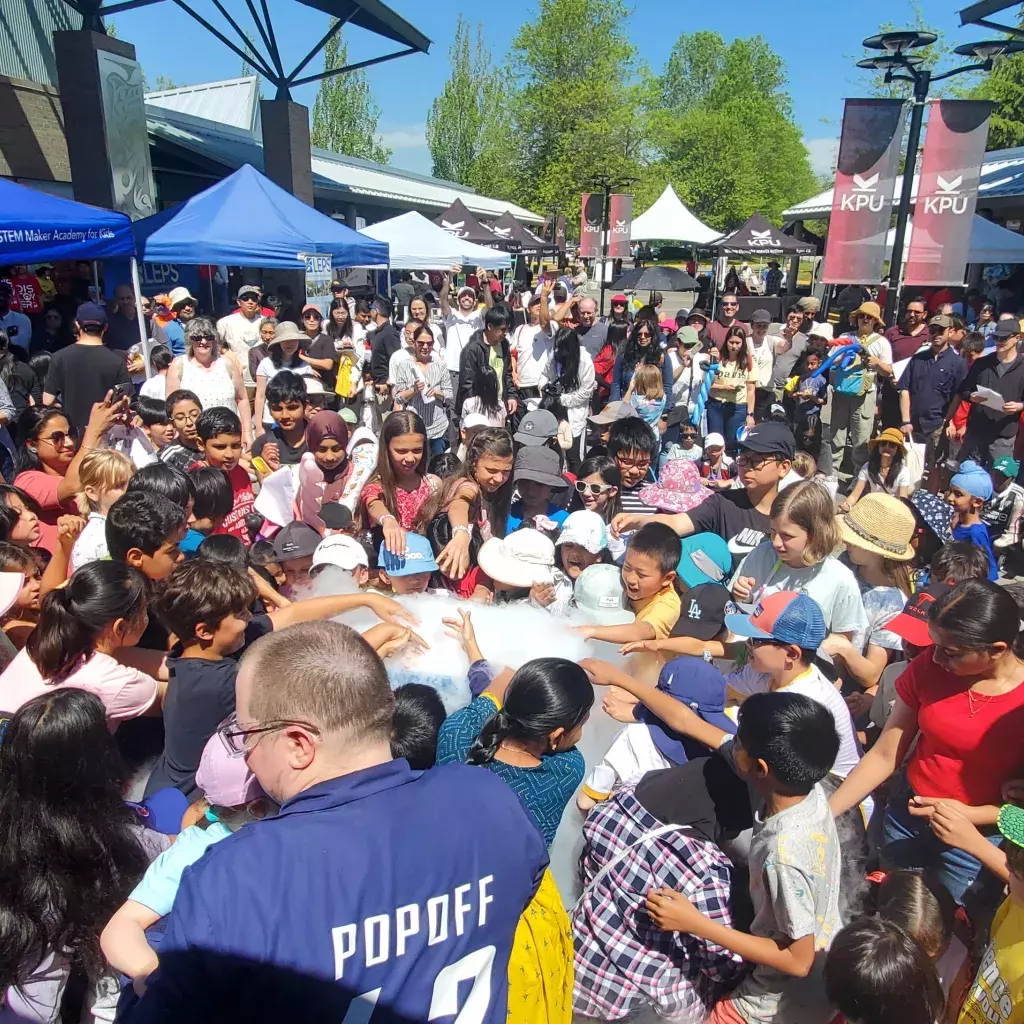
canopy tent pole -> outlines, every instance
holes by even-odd
[[[98,264],[96,260],[92,260],[91,263],[93,279],[94,293],[95,302],[101,302],[101,297],[99,285],[98,268]]]
[[[153,372],[150,359],[150,342],[143,312],[140,280],[137,259],[133,256],[130,260],[130,268],[135,301],[136,314],[140,333],[146,378],[151,379]]]

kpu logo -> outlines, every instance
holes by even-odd
[[[751,236],[750,243],[751,247],[779,247],[781,243],[772,238],[772,231],[770,229],[766,231],[751,230]]]
[[[968,207],[968,196],[960,194],[963,178],[962,174],[950,180],[945,179],[940,175],[936,175],[936,194],[925,199],[924,206],[925,212],[933,214],[941,214],[947,212],[957,215],[965,213]]]
[[[496,236],[503,239],[509,239],[511,232],[511,227],[501,227],[493,226],[491,229]]]
[[[465,221],[455,222],[449,222],[446,220],[442,219],[442,227],[446,230],[455,234],[460,238],[469,233],[463,229],[465,229]]]
[[[618,235],[629,234],[629,227],[628,223],[624,218],[623,220],[615,219],[612,229],[612,233]]]
[[[880,174],[877,172],[867,178],[855,173],[852,177],[853,186],[850,192],[841,194],[840,209],[844,211],[856,212],[867,209],[873,212],[881,212],[885,206],[885,196],[879,192],[877,187]]]

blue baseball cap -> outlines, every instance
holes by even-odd
[[[81,304],[76,308],[75,319],[82,327],[89,325],[101,326],[107,324],[108,320],[106,311],[104,307],[94,302],[89,301]]]
[[[725,615],[725,624],[734,634],[745,637],[776,640],[781,643],[797,645],[806,650],[817,650],[826,638],[828,632],[820,606],[808,595],[790,591],[781,591],[763,598],[757,605],[751,615],[733,613]]]
[[[438,567],[429,540],[420,534],[407,532],[405,536],[405,553],[401,556],[396,555],[388,550],[382,541],[378,557],[378,566],[390,576],[395,577],[438,571]]]
[[[727,690],[725,677],[710,660],[691,656],[681,656],[666,662],[659,675],[657,688],[683,703],[708,723],[731,734],[735,734],[736,725],[724,712]],[[644,705],[638,704],[635,713],[636,720],[646,723],[657,749],[673,764],[683,764],[692,756],[699,756],[707,751],[703,745],[674,731]]]
[[[726,540],[714,533],[704,532],[684,537],[681,543],[681,555],[677,568],[677,575],[689,589],[708,583],[725,583],[731,568],[733,559]]]

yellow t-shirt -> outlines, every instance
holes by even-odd
[[[756,371],[747,371],[745,362],[738,364],[732,361],[720,364],[713,379],[710,390],[710,397],[723,402],[731,402],[745,406],[747,399],[746,387],[748,380],[756,381]]]
[[[669,636],[681,613],[681,603],[680,598],[673,585],[669,584],[657,593],[646,599],[632,603],[637,621],[646,621],[654,628],[657,640]]]
[[[1011,897],[1005,900],[995,915],[990,932],[991,940],[960,1014],[958,1024],[1022,1024],[1024,1020],[1024,906]]]

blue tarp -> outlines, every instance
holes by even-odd
[[[336,267],[384,265],[388,260],[388,246],[351,229],[307,205],[246,163],[231,175],[183,203],[133,224],[139,260],[151,263],[182,263],[247,266],[283,269],[303,269],[305,255],[330,254]]]
[[[65,260],[100,260],[110,258],[129,258],[136,253],[130,219],[124,214],[53,196],[0,178],[0,264],[38,263]]]

